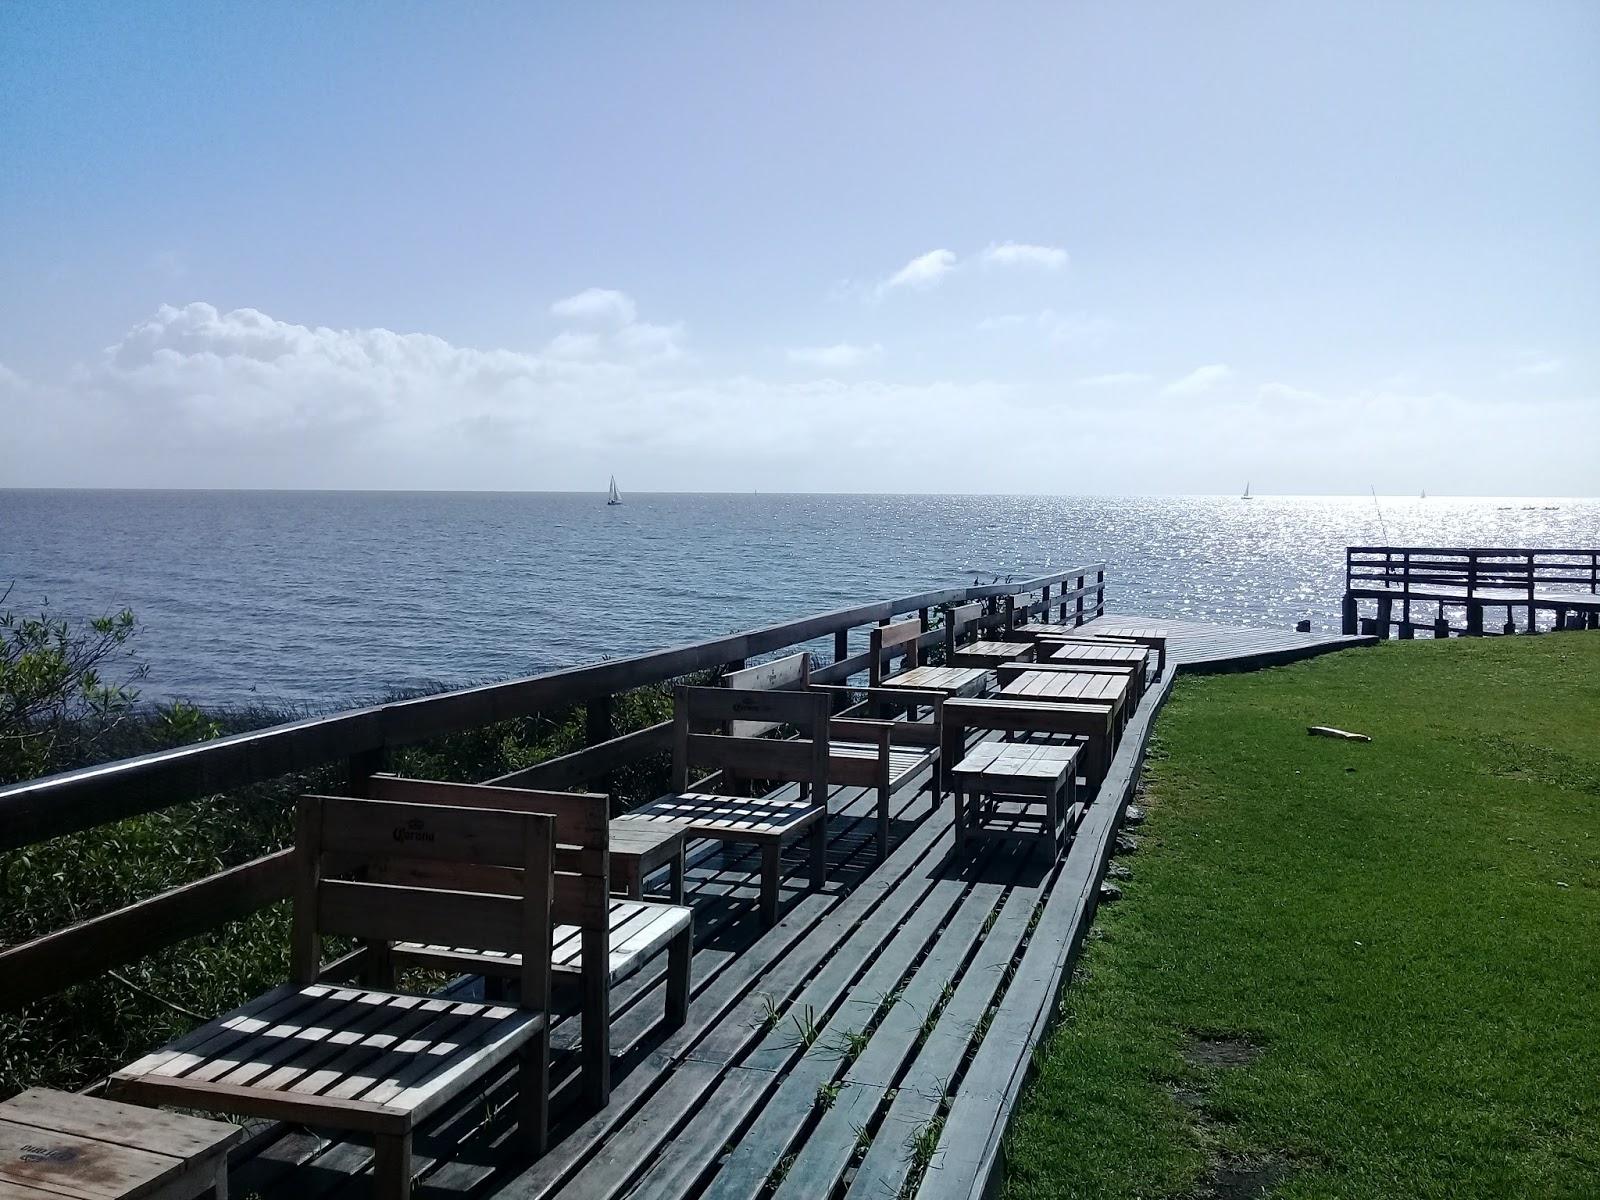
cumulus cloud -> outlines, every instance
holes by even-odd
[[[1068,265],[1069,255],[1064,249],[1050,246],[1010,242],[989,245],[978,257],[987,266],[1009,267],[1014,266],[1036,267],[1052,271],[1062,269]]]
[[[935,286],[956,267],[958,260],[956,255],[948,249],[936,249],[915,257],[899,270],[878,285],[877,293],[880,297],[896,289],[906,288],[924,290]]]
[[[576,294],[557,301],[550,306],[551,315],[572,322],[612,326],[624,326],[634,323],[637,313],[637,306],[631,297],[620,291],[595,287],[590,287]]]
[[[1114,372],[1080,378],[1077,382],[1080,386],[1099,387],[1125,387],[1147,382],[1153,377],[1145,373],[1133,372]]]
[[[786,351],[789,362],[799,365],[827,370],[843,370],[860,366],[879,357],[883,351],[880,344],[862,345],[847,343],[838,343],[831,346],[795,348]]]
[[[1224,364],[1211,364],[1197,368],[1188,374],[1170,383],[1163,388],[1163,394],[1175,397],[1195,396],[1207,393],[1231,379],[1233,375],[1232,369]]]

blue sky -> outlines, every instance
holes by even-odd
[[[1319,492],[1594,494],[1600,490],[1600,5],[1369,5],[5,5],[0,23],[0,404],[12,436],[0,443],[0,481],[17,485],[588,488],[614,470],[632,489],[1153,492]]]

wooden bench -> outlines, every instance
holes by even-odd
[[[668,954],[664,1027],[675,1028],[685,1020],[691,987],[690,966],[693,950],[693,911],[685,906],[614,898],[610,893],[610,830],[622,822],[608,820],[609,800],[605,795],[554,792],[496,786],[409,779],[382,774],[372,777],[368,788],[374,800],[548,814],[555,820],[557,879],[571,884],[574,902],[559,914],[552,938],[552,987],[575,990],[580,996],[583,1095],[589,1102],[603,1107],[610,1094],[610,988],[633,974],[662,951]],[[429,966],[478,975],[494,983],[520,977],[523,967],[516,952],[473,946],[470,930],[459,930],[450,940],[402,941],[378,949],[396,964]],[[466,891],[487,887],[500,891],[505,880],[464,875],[457,880]],[[392,986],[392,966],[370,983]],[[384,877],[407,883],[415,874],[408,869],[401,876],[391,870]],[[430,881],[441,885],[450,881],[435,870]]]
[[[938,765],[939,749],[932,728],[903,722],[833,716],[829,718],[829,784],[873,788],[877,793],[877,847],[880,859],[888,854],[890,829],[890,802],[892,794],[926,767]],[[802,652],[726,675],[723,686],[738,690],[785,691],[810,691],[810,653]],[[776,725],[753,722],[735,722],[732,730],[744,736],[762,736],[776,731]],[[937,770],[930,772],[928,784],[935,807],[940,794]],[[942,693],[930,697],[936,707],[943,700]],[[828,689],[831,694],[841,694],[849,689]],[[905,703],[904,696],[893,697]]]
[[[555,921],[592,901],[573,880],[556,875],[554,819],[548,815],[309,796],[298,803],[291,983],[278,987],[111,1075],[109,1095],[131,1101],[297,1122],[372,1136],[375,1146],[374,1191],[380,1198],[409,1195],[413,1128],[419,1121],[511,1060],[516,1060],[518,1136],[530,1150],[543,1152],[547,1136],[551,948]],[[324,934],[377,943],[413,938],[427,943],[449,940],[469,928],[481,946],[520,954],[521,985],[518,1005],[456,1001],[392,991],[318,984]],[[417,875],[470,869],[503,880],[498,894],[370,881],[362,875],[405,863],[415,864]]]
[[[982,694],[987,682],[987,671],[979,668],[952,666],[931,667],[920,665],[920,640],[922,632],[920,620],[914,618],[874,627],[869,632],[869,678],[871,688],[899,689],[914,692],[936,692],[948,696]],[[902,657],[905,669],[896,675],[886,675],[887,664],[896,657]],[[914,720],[916,714],[914,706],[909,713]]]
[[[0,1104],[0,1196],[7,1200],[189,1200],[209,1191],[217,1200],[228,1200],[228,1149],[242,1138],[244,1130],[236,1126],[87,1096],[37,1088],[29,1089]]]
[[[1031,660],[1034,655],[1034,645],[1025,641],[984,639],[979,628],[986,607],[980,602],[945,607],[945,662],[951,666],[989,670],[1004,664]]]
[[[826,881],[826,815],[830,779],[829,696],[821,692],[769,692],[681,686],[676,690],[671,784],[674,793],[626,813],[620,820],[657,822],[681,827],[689,835],[761,847],[760,913],[768,927],[777,921],[782,843],[809,833],[812,887],[820,889]],[[799,797],[746,798],[709,791],[689,790],[691,769],[721,772],[724,787],[751,780],[800,783]],[[792,726],[797,737],[748,736],[750,728]]]
[[[1108,769],[1115,739],[1115,718],[1113,709],[1107,704],[1058,701],[1045,703],[1004,699],[953,700],[947,703],[943,730],[947,758],[958,756],[968,734],[977,731],[997,731],[1009,735],[1022,734],[1032,737],[1055,737],[1082,744],[1084,752],[1079,761],[1087,789],[1098,789]]]

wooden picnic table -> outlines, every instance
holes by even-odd
[[[683,904],[684,893],[685,831],[680,827],[619,817],[609,821],[609,849],[611,869],[611,888],[635,900],[643,900],[643,883],[645,878],[664,866],[668,868],[668,897],[672,904]]]
[[[1162,626],[1151,624],[1121,622],[1108,624],[1102,622],[1093,626],[1093,634],[1098,637],[1118,638],[1140,643],[1156,650],[1158,657],[1157,671],[1158,675],[1166,670],[1168,630]]]
[[[1128,703],[1133,687],[1131,675],[1063,670],[1043,671],[1028,671],[1024,670],[1002,687],[999,694],[1004,699],[1046,702],[1099,703],[1111,706],[1115,728],[1120,731],[1126,721]]]
[[[227,1150],[244,1135],[239,1126],[88,1096],[35,1088],[0,1103],[0,1196],[8,1200],[188,1200],[210,1190],[218,1200],[227,1199]]]

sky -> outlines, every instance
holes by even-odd
[[[1600,6],[1593,3],[510,4],[55,4],[0,4],[0,486],[601,490],[612,472],[627,490],[1075,493],[1313,493],[1597,495],[1600,483]]]

